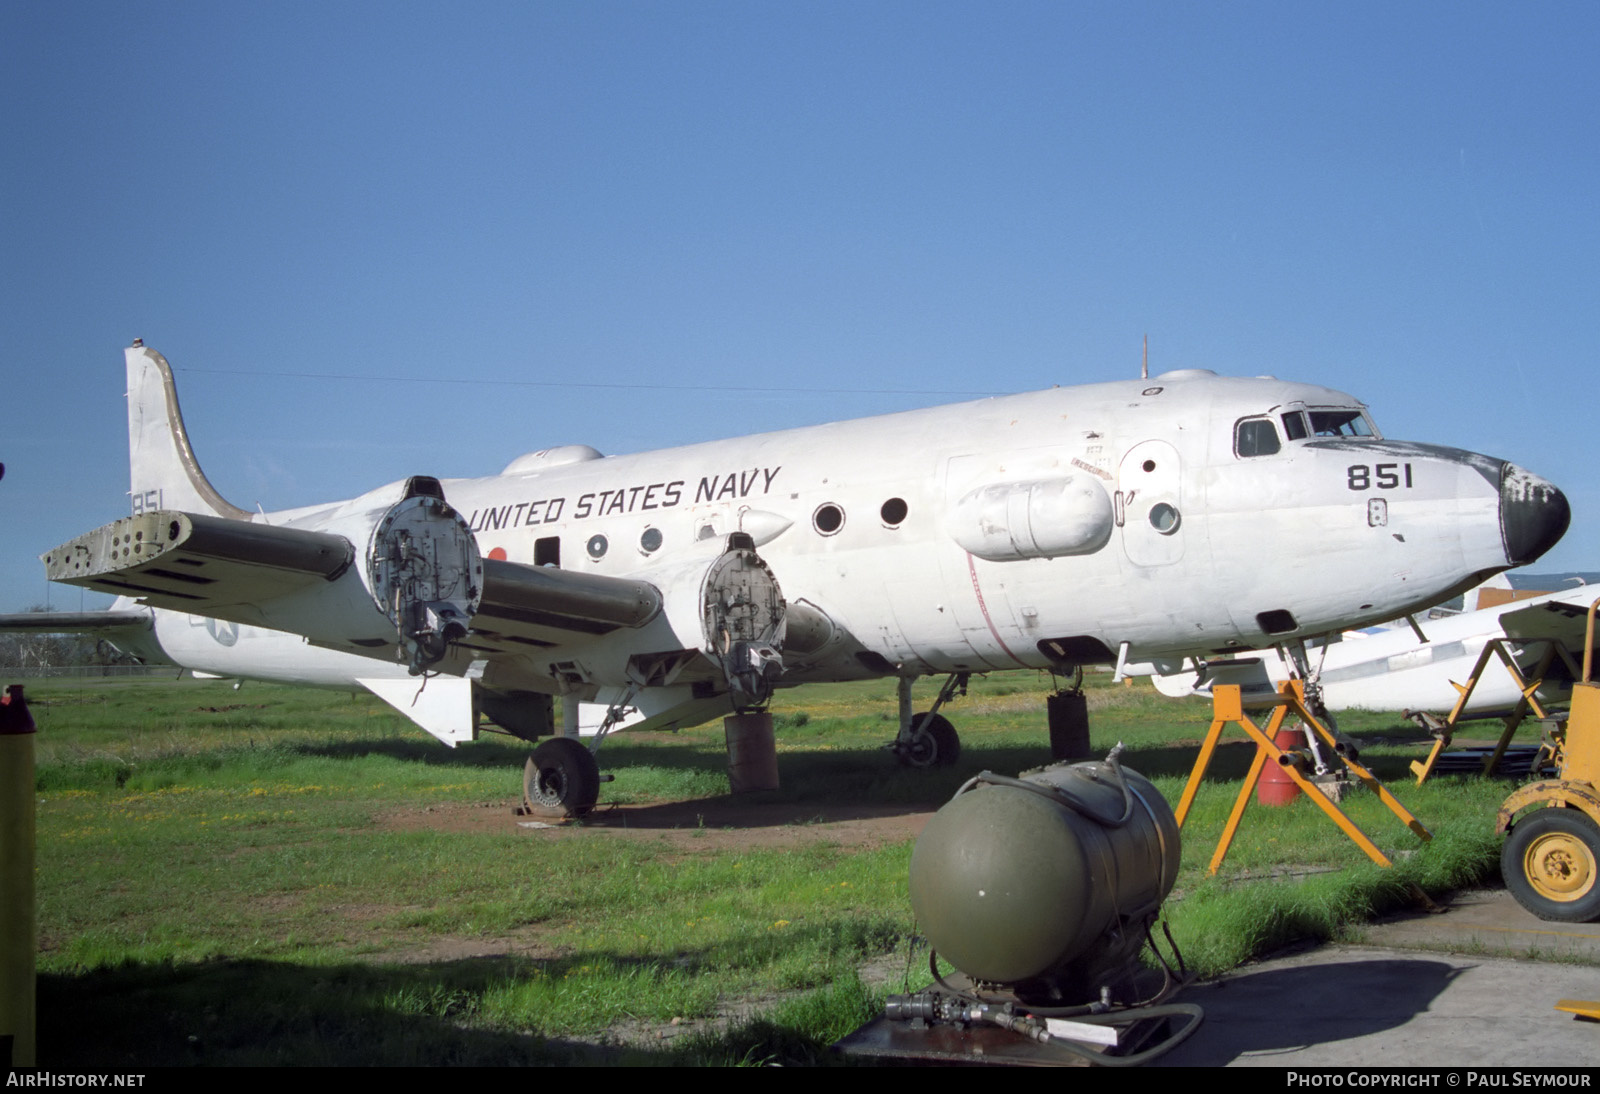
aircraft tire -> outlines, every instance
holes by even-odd
[[[530,815],[558,819],[583,817],[592,810],[598,798],[600,779],[598,765],[591,751],[578,740],[557,737],[544,741],[535,749],[526,762],[524,774],[525,808]]]
[[[1543,808],[1515,823],[1502,849],[1501,865],[1504,882],[1518,903],[1538,917],[1547,921],[1580,923],[1600,920],[1600,829],[1590,817],[1573,808]]]
[[[919,768],[951,766],[959,759],[960,751],[959,736],[950,721],[942,716],[934,714],[920,732],[915,734],[907,746],[896,750],[902,765]],[[923,719],[928,716],[923,712],[913,716],[912,722],[914,726],[922,725]]]

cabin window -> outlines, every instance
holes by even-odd
[[[599,534],[595,534],[588,539],[586,546],[587,555],[593,560],[597,561],[605,556],[608,549],[608,542],[606,536]]]
[[[1275,427],[1272,421],[1266,418],[1255,418],[1241,421],[1236,425],[1235,447],[1236,455],[1242,458],[1263,456],[1275,454],[1280,450],[1280,441]]]
[[[534,566],[560,567],[560,537],[553,536],[537,538],[534,547]]]
[[[826,503],[818,507],[813,516],[813,523],[816,530],[823,535],[834,535],[844,524],[844,513],[840,507],[832,503]]]
[[[880,508],[880,516],[884,524],[889,527],[896,527],[903,522],[908,514],[908,506],[904,500],[896,497],[886,500]]]
[[[647,555],[653,553],[661,547],[663,540],[663,535],[660,529],[652,526],[645,529],[640,538],[640,551]]]
[[[1370,423],[1360,408],[1327,408],[1310,410],[1311,431],[1318,437],[1370,437],[1375,435]]]

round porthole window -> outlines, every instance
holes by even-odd
[[[1152,507],[1149,513],[1149,520],[1152,526],[1160,533],[1164,535],[1170,535],[1177,531],[1181,518],[1179,512],[1174,506],[1163,502]]]
[[[604,535],[597,534],[590,537],[586,545],[587,554],[593,560],[599,560],[606,554],[608,547],[608,541]]]
[[[663,540],[661,529],[653,527],[647,527],[641,535],[639,542],[641,551],[646,554],[653,553],[661,547]]]
[[[907,503],[901,498],[895,497],[885,501],[880,509],[880,516],[885,526],[896,527],[904,521],[908,513]]]
[[[816,530],[823,535],[833,535],[844,525],[844,513],[840,507],[832,503],[826,503],[816,509],[813,516],[813,523]]]

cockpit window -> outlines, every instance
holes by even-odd
[[[1358,408],[1311,409],[1310,416],[1312,432],[1318,437],[1374,437],[1374,432],[1364,413]]]
[[[1240,457],[1255,457],[1276,454],[1280,449],[1279,437],[1272,421],[1267,418],[1253,418],[1240,421],[1236,426],[1235,445],[1236,454]]]
[[[1305,416],[1303,412],[1298,410],[1282,415],[1282,421],[1287,439],[1293,441],[1305,439],[1309,434]]]

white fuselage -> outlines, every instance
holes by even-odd
[[[495,477],[443,481],[444,500],[483,558],[561,571],[550,583],[583,594],[584,575],[630,579],[659,593],[659,611],[629,625],[500,633],[475,627],[435,667],[502,694],[533,692],[635,704],[658,724],[689,723],[727,710],[727,683],[683,655],[718,657],[712,600],[727,595],[708,575],[736,532],[748,535],[790,608],[781,683],[1141,661],[1175,668],[1184,655],[1210,656],[1371,624],[1428,606],[1549,548],[1567,526],[1566,501],[1553,486],[1505,462],[1458,450],[1380,439],[1355,398],[1322,387],[1189,371],[1132,381],[1085,385],[610,458],[581,445],[529,453]],[[410,487],[397,482],[345,502],[260,515],[232,508],[203,479],[188,447],[168,366],[151,350],[128,350],[134,511],[195,512],[296,530],[319,542],[348,543],[355,563],[324,580],[216,601],[208,612],[232,623],[158,609],[154,635],[168,658],[203,672],[343,686],[407,678],[396,658],[396,629],[372,578],[378,532]]]
[[[1271,380],[1185,375],[1075,387],[626,456],[518,461],[516,473],[444,483],[446,495],[472,526],[483,555],[533,564],[554,540],[562,568],[670,582],[675,559],[703,557],[708,542],[740,528],[751,532],[789,600],[808,600],[893,671],[915,673],[1046,667],[1059,662],[1039,643],[1069,638],[1078,659],[1094,645],[1146,659],[1253,647],[1264,640],[1263,618],[1300,636],[1362,625],[1431,604],[1509,563],[1502,540],[1497,462],[1453,450],[1395,444],[1369,437],[1284,441],[1273,455],[1238,455],[1236,423],[1257,414],[1269,422],[1293,407],[1360,407],[1354,399],[1326,389]],[[1046,557],[1025,557],[1052,529],[1027,526],[1029,484],[1065,481],[1105,494],[1105,527],[1074,539],[1069,528],[1096,523],[1092,505],[1057,514],[1066,548]],[[322,528],[333,510],[320,508],[268,515],[268,522]],[[866,673],[859,658],[796,678]],[[988,509],[962,501],[986,486],[998,494]],[[544,677],[534,656],[522,686]],[[698,646],[701,636],[679,633],[681,645]]]

